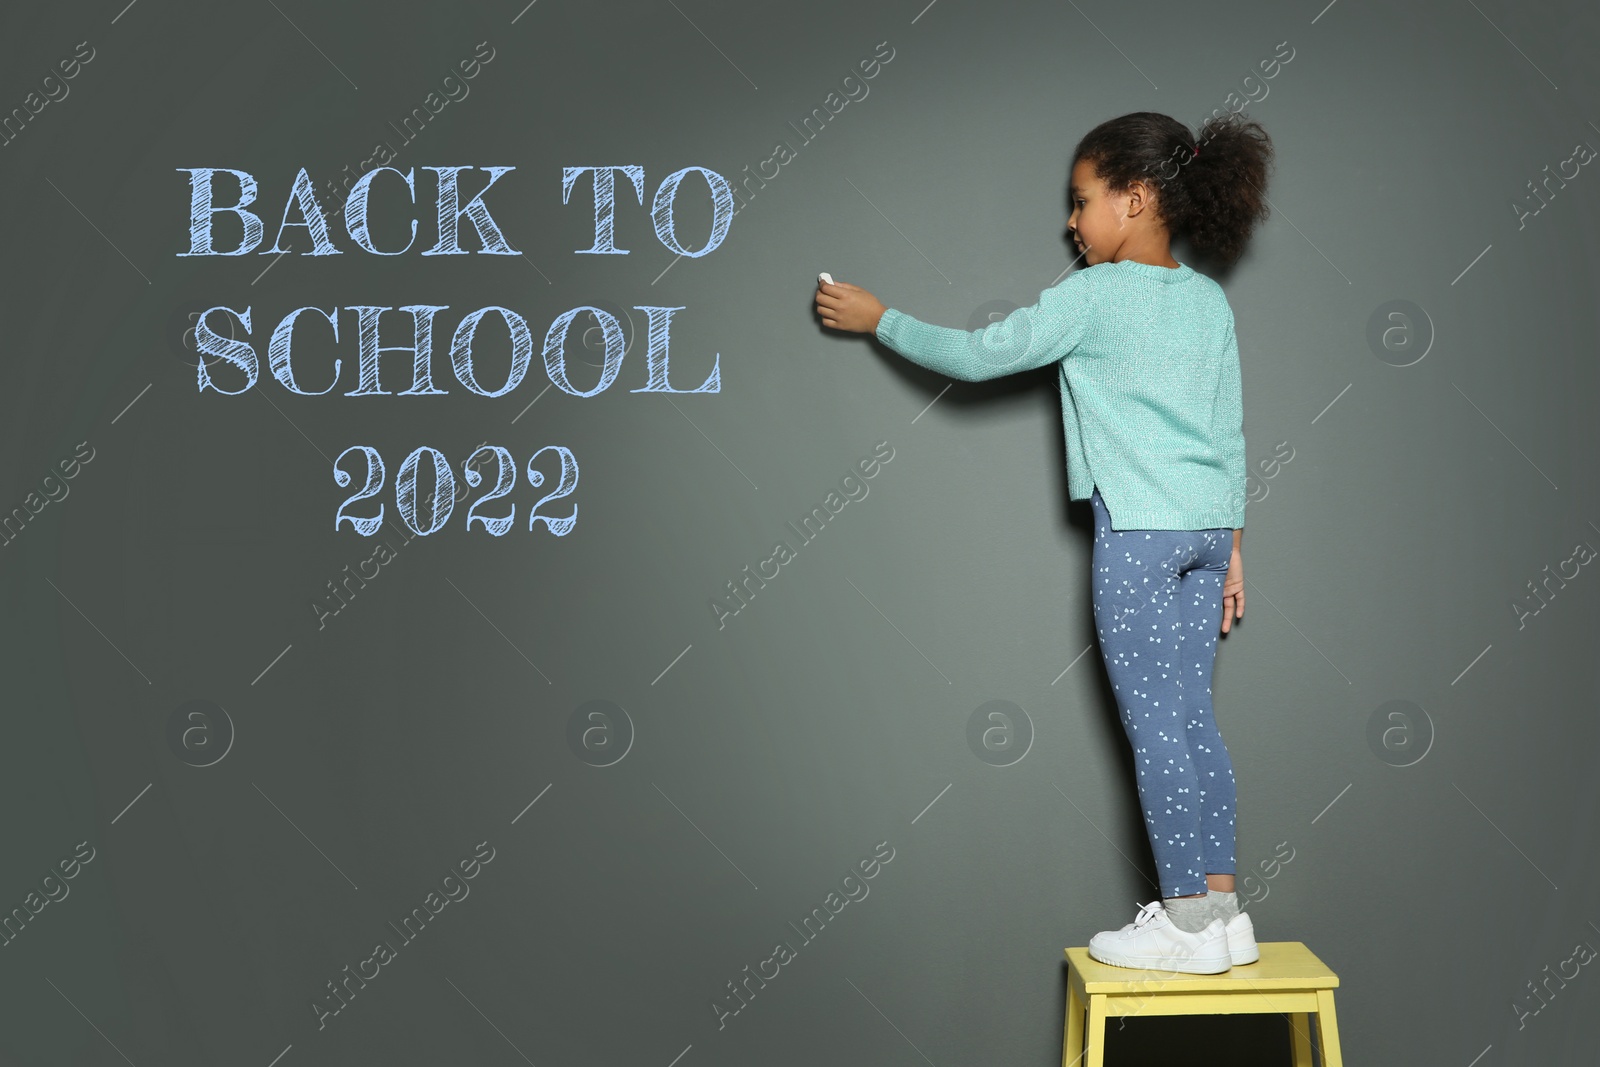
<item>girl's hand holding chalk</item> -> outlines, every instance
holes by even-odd
[[[826,271],[819,275],[815,308],[825,326],[850,332],[869,333],[874,332],[886,308],[871,292],[847,283],[835,282]]]

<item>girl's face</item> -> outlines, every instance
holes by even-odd
[[[1129,234],[1126,198],[1115,199],[1108,193],[1102,180],[1095,175],[1093,164],[1087,160],[1079,160],[1073,167],[1069,190],[1071,209],[1067,225],[1069,236],[1083,255],[1086,266],[1110,261]]]

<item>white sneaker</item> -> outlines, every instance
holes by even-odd
[[[1225,930],[1232,965],[1244,965],[1259,961],[1260,955],[1254,934],[1253,923],[1246,912],[1241,911],[1225,923]]]
[[[1191,933],[1174,926],[1161,904],[1158,900],[1141,906],[1135,921],[1118,930],[1098,932],[1089,942],[1088,953],[1094,959],[1110,965],[1134,968],[1204,974],[1225,972],[1232,966],[1226,926],[1221,919],[1215,918],[1199,933]]]

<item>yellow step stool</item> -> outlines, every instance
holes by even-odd
[[[1210,975],[1135,969],[1104,964],[1090,957],[1086,947],[1067,947],[1068,980],[1063,1067],[1103,1067],[1105,1024],[1107,1017],[1255,1013],[1288,1013],[1294,1067],[1312,1067],[1311,1026],[1314,1015],[1323,1067],[1342,1067],[1333,992],[1340,979],[1301,942],[1261,942],[1259,961]]]

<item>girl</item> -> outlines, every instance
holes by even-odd
[[[1170,239],[1181,234],[1197,252],[1225,263],[1238,259],[1256,223],[1268,217],[1263,188],[1274,150],[1263,127],[1236,114],[1206,121],[1198,138],[1170,116],[1140,111],[1099,124],[1076,145],[1070,169],[1068,235],[1087,265],[1041,293],[1039,302],[972,333],[923,323],[852,284],[819,284],[815,307],[826,327],[873,335],[907,359],[960,380],[975,382],[1058,363],[1070,499],[1089,501],[1095,525],[1090,596],[1099,644],[1135,761],[1140,801],[1163,897],[1141,907],[1133,922],[1090,939],[1089,955],[1110,965],[1210,974],[1259,959],[1253,928],[1234,894],[1236,787],[1231,762],[1214,720],[1210,686],[1217,639],[1245,609],[1241,552],[1246,473],[1239,359],[1232,311],[1219,284],[1171,257]]]

